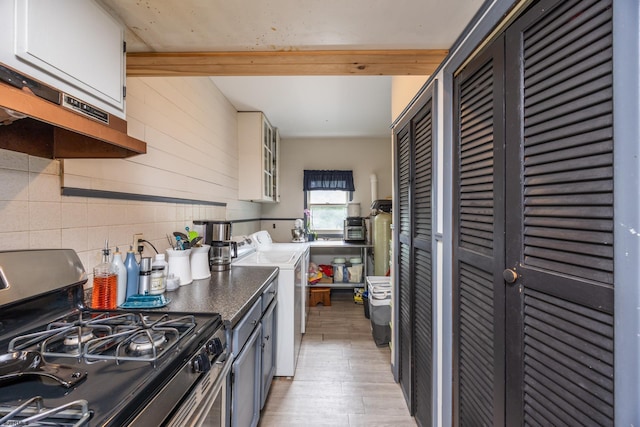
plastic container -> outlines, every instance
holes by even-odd
[[[369,312],[374,342],[379,347],[385,346],[389,344],[391,337],[391,330],[390,326],[391,316],[391,284],[374,284],[369,287],[368,294]]]
[[[347,269],[346,260],[345,258],[334,258],[332,262],[333,276],[333,283],[349,283],[349,274]]]
[[[361,257],[353,257],[349,259],[350,266],[347,267],[348,273],[348,283],[362,283],[363,268],[362,259]]]
[[[165,260],[165,254],[156,254],[152,263],[151,282],[149,293],[151,295],[158,295],[164,293],[166,289],[166,280],[167,274],[168,264]]]
[[[139,273],[139,266],[135,257],[132,246],[130,246],[130,249],[127,253],[126,258],[124,262],[127,272],[127,286],[126,299],[133,295],[138,295]]]
[[[125,266],[120,252],[117,246],[113,256],[112,264],[117,273],[117,306],[121,306],[125,302],[127,295],[127,271]]]

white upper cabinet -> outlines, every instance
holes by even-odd
[[[259,112],[238,112],[238,119],[239,178],[239,199],[260,202],[279,202],[279,134],[276,128],[272,127],[263,113]]]
[[[124,97],[125,73],[124,29],[120,22],[113,17],[93,0],[0,0],[0,35],[3,41],[0,47],[0,62],[18,71],[119,117],[125,118],[125,104]]]

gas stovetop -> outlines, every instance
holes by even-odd
[[[20,425],[13,421],[1,420],[8,411],[27,404],[26,414],[38,412],[38,406],[61,408],[54,417],[68,416],[71,423],[87,408],[91,417],[88,425],[125,425],[135,418],[172,379],[180,375],[187,377],[182,389],[175,388],[176,399],[189,391],[190,383],[197,381],[189,360],[214,342],[214,335],[221,334],[214,343],[226,347],[221,319],[218,314],[171,313],[148,311],[104,311],[92,310],[84,304],[83,280],[51,286],[55,281],[48,277],[49,285],[27,284],[28,269],[16,265],[15,253],[0,253],[0,425]],[[39,269],[33,259],[47,257],[47,251],[22,251],[32,269]],[[63,258],[70,258],[66,265],[77,269],[75,252],[71,251],[62,256],[58,251],[54,257],[59,261]],[[8,290],[24,297],[7,302]],[[49,275],[54,274],[48,261],[42,261]],[[160,409],[168,414],[172,407]],[[31,289],[48,286],[54,289]],[[67,278],[75,275],[68,272]],[[211,350],[221,352],[222,348]]]
[[[93,363],[102,360],[111,360],[119,364],[127,361],[150,362],[155,366],[160,359],[174,349],[180,340],[190,334],[197,327],[194,315],[174,316],[167,314],[129,312],[104,312],[85,310],[74,310],[74,311],[44,326],[35,328],[32,332],[16,336],[9,342],[8,351],[38,351],[43,356],[49,358],[67,358],[76,359],[80,362]]]

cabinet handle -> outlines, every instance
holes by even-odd
[[[505,281],[509,284],[513,284],[518,279],[518,275],[516,271],[513,269],[505,269],[503,272],[503,277]]]
[[[255,326],[258,322],[258,320],[254,320],[250,323]]]

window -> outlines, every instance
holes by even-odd
[[[307,204],[310,214],[309,226],[311,230],[321,234],[329,234],[342,233],[344,221],[347,215],[347,204],[349,193],[348,191],[329,190],[319,190],[315,191],[306,191],[307,200]]]
[[[347,215],[347,202],[355,190],[352,171],[348,170],[304,170],[303,190],[305,191],[305,201],[308,211],[306,219],[307,230],[326,235],[342,234],[344,221]]]

